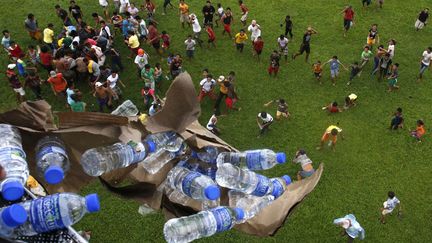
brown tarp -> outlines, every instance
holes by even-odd
[[[86,112],[82,113],[60,112],[53,114],[49,105],[44,101],[39,101],[22,103],[17,109],[0,114],[0,123],[7,123],[17,126],[22,131],[23,146],[27,154],[31,174],[36,176],[51,193],[67,191],[76,192],[89,183],[93,178],[86,175],[79,164],[80,157],[84,151],[90,148],[109,145],[119,141],[126,142],[130,140],[138,141],[150,133],[174,130],[180,134],[191,148],[201,148],[207,145],[217,146],[220,150],[237,151],[234,147],[228,144],[201,126],[197,120],[200,110],[192,80],[189,74],[183,73],[175,79],[167,92],[165,105],[161,111],[154,116],[149,118],[143,125],[137,119],[114,116],[107,114]],[[180,205],[184,202],[172,202],[162,193],[161,184],[165,179],[168,172],[176,162],[173,161],[165,166],[155,175],[148,174],[140,164],[117,170],[106,174],[100,178],[102,184],[110,191],[120,196],[145,202],[155,209],[161,209],[168,217],[188,215],[195,212],[199,209],[198,203],[191,201],[191,205]],[[320,166],[316,173],[308,179],[292,183],[281,197],[276,200],[255,217],[240,225],[235,227],[246,233],[261,236],[272,235],[282,225],[292,208],[314,189],[318,182],[324,167]],[[35,174],[35,163],[34,150],[37,140],[48,133],[56,133],[62,138],[66,145],[71,163],[71,168],[63,182],[57,186],[48,185]],[[119,183],[127,179],[130,184],[126,186],[118,187]],[[221,202],[227,204],[225,189]]]

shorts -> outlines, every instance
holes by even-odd
[[[276,117],[279,118],[282,116],[287,118],[288,116],[288,112],[286,112],[276,111]]]
[[[313,175],[315,171],[313,168],[312,170],[308,171],[300,171],[299,175],[303,178],[305,178],[309,177]]]
[[[368,37],[367,40],[367,45],[369,45],[370,46],[375,44],[375,39],[371,38]]]
[[[120,98],[118,97],[122,95],[122,91],[119,86],[120,85],[116,85],[113,89],[112,87],[112,90],[114,94],[113,93],[113,98],[114,100],[118,100]]]
[[[242,43],[236,43],[236,49],[238,50],[242,50],[244,48],[244,44]]]
[[[194,50],[186,50],[186,56],[190,58],[192,58],[194,55]]]
[[[284,47],[280,47],[280,53],[281,53],[285,56],[289,55],[288,54],[288,46]]]
[[[260,50],[255,50],[256,54],[259,55],[262,53],[262,49]]]
[[[274,73],[277,74],[279,69],[279,66],[273,67],[270,65],[268,69],[268,73],[270,74]]]
[[[25,91],[22,87],[20,88],[15,89],[17,88],[12,89],[15,90],[13,91],[19,94],[21,96],[25,96]]]
[[[200,39],[200,36],[201,32],[194,32],[194,38],[196,39]]]
[[[383,205],[384,209],[382,211],[382,215],[386,215],[392,213],[392,212],[394,209],[395,208],[391,209],[387,209],[386,206],[387,208],[387,202],[384,202]]]
[[[305,52],[308,54],[310,54],[310,45],[308,44],[302,44],[300,47],[300,51],[299,49],[300,54],[303,54]]]
[[[388,85],[391,87],[394,87],[397,83],[397,79],[391,79],[388,81]]]
[[[224,24],[224,29],[226,32],[231,33],[231,25],[229,24]]]
[[[180,17],[180,22],[182,23],[189,22],[189,18],[188,14],[181,14]]]
[[[135,53],[133,54],[138,54],[138,49],[141,47],[136,47],[138,48],[130,48],[131,52]]]
[[[339,74],[339,69],[330,69],[330,73],[332,78],[336,78]]]
[[[352,20],[350,20],[344,19],[344,26],[345,30],[349,30],[352,24]]]
[[[247,20],[248,12],[246,12],[246,13],[242,15],[240,20],[243,22],[245,22]]]
[[[215,40],[215,38],[211,39],[207,39],[209,40],[206,42],[210,43],[213,43]]]
[[[37,30],[38,31],[33,32],[29,32],[30,37],[35,40],[41,40],[42,38],[41,32]]]
[[[422,61],[419,74],[423,74],[425,71],[429,66],[430,65],[425,65]]]
[[[325,142],[331,139],[333,144],[336,144],[337,140],[337,136],[332,136],[332,139],[331,137],[330,139],[331,135],[332,134],[325,132],[322,137],[321,140],[321,142]]]
[[[156,50],[160,49],[160,42],[158,41],[159,42],[152,43],[152,45]]]
[[[318,73],[314,72],[314,76],[317,78],[322,76],[322,73],[320,72]]]
[[[415,28],[420,29],[422,29],[425,25],[425,23],[417,19],[415,23]]]

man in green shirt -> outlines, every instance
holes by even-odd
[[[155,88],[155,84],[154,73],[155,72],[153,68],[151,68],[150,64],[146,64],[144,68],[141,72],[141,76],[145,83],[145,86],[150,88],[153,89]]]

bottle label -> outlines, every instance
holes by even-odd
[[[4,148],[0,148],[0,157],[7,156],[6,158],[9,158],[16,159],[16,157],[19,157],[23,159],[27,158],[25,153],[22,149],[15,147],[2,147]]]
[[[266,177],[261,175],[257,175],[258,177],[258,182],[256,188],[251,194],[257,196],[261,196],[259,197],[266,195],[269,189],[271,181]]]
[[[32,226],[36,232],[41,233],[52,231],[58,229],[64,228],[65,226],[62,220],[60,212],[59,198],[60,194],[56,194],[42,198],[33,200],[30,207],[30,222]]]
[[[133,152],[133,163],[137,163],[143,161],[146,156],[146,153],[144,145],[141,142],[137,143],[131,140],[126,144],[128,145],[132,148]]]
[[[187,174],[182,181],[182,190],[184,194],[190,197],[192,197],[191,192],[192,188],[192,184],[195,178],[200,177],[201,175],[200,173],[196,172],[191,172]]]
[[[247,167],[251,170],[261,170],[263,169],[261,165],[261,153],[259,152],[248,152],[246,155],[246,163]]]
[[[232,217],[228,209],[227,209],[223,207],[217,207],[219,208],[211,209],[210,212],[212,212],[216,220],[217,229],[216,232],[220,232],[230,230],[233,225],[234,221],[233,223]]]
[[[57,146],[44,146],[37,152],[36,156],[36,160],[39,161],[46,155],[50,153],[58,153],[68,158],[68,157],[64,148]]]
[[[279,197],[283,194],[284,190],[284,187],[279,180],[275,179],[270,180],[272,181],[273,185],[273,191],[272,195],[273,195],[275,199]]]

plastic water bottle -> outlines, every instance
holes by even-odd
[[[55,136],[51,135],[45,137],[38,141],[36,148],[36,156],[37,170],[40,175],[44,177],[46,181],[50,184],[58,184],[64,179],[65,173],[69,170],[70,166],[70,162],[65,150],[65,146],[61,139]]]
[[[24,185],[28,179],[29,173],[28,165],[25,159],[26,157],[25,153],[22,149],[20,132],[17,128],[8,124],[0,124],[0,164],[6,172],[6,176],[0,183],[0,189],[2,193],[3,198],[9,201],[13,201],[19,199],[24,193]]]
[[[202,173],[201,169],[198,163],[189,163],[188,160],[181,160],[181,162],[180,160],[176,166],[181,167],[183,167],[191,171],[193,171],[197,172]]]
[[[199,160],[204,162],[213,164],[215,163],[219,153],[217,148],[213,146],[205,146],[207,147],[203,147],[203,151],[198,152],[192,151],[192,157],[195,158],[199,159]]]
[[[252,195],[245,194],[241,192],[233,190],[228,191],[229,201],[229,205],[232,207],[238,207],[243,209],[245,215],[244,220],[247,220],[254,217],[255,216],[264,208],[273,202],[275,198],[271,195],[263,196],[264,197],[259,197]]]
[[[128,100],[126,100],[113,111],[111,113],[112,115],[123,116],[127,117],[130,116],[136,116],[139,112],[139,111],[132,101]]]
[[[271,179],[272,185],[270,194],[276,199],[282,195],[285,191],[287,186],[292,182],[291,178],[287,175],[285,175],[279,178],[273,178]]]
[[[81,158],[80,162],[84,170],[88,175],[93,176],[99,176],[105,173],[119,168],[123,168],[135,163],[143,161],[147,154],[155,151],[155,144],[149,141],[144,143],[136,143],[132,141],[126,144],[120,143],[116,143],[110,146],[104,147],[93,148],[85,151]]]
[[[276,153],[271,150],[267,149],[263,149],[261,150],[250,150],[243,152],[223,152],[218,155],[217,160],[217,164],[230,163],[240,167],[246,167],[250,170],[264,170],[269,169],[273,167],[278,164],[286,163],[286,157],[285,153],[281,152]]]
[[[220,190],[219,188],[212,179],[198,172],[191,171],[183,167],[175,167],[167,174],[167,181],[168,185],[181,191],[186,195],[196,200],[201,200],[199,201],[208,200],[217,200],[220,196]]]
[[[201,169],[201,173],[202,173],[208,176],[213,180],[217,179],[216,178],[217,166],[211,166],[205,169]]]
[[[86,213],[92,213],[100,210],[99,200],[97,194],[91,194],[84,197],[71,193],[58,193],[46,197],[35,199],[31,201],[27,201],[19,204],[25,208],[29,217],[25,224],[17,228],[15,232],[17,236],[30,236],[65,228],[77,223]]]
[[[167,242],[172,243],[179,243],[190,242],[197,239],[210,236],[216,233],[226,231],[230,229],[244,218],[244,211],[240,208],[219,207],[206,211],[202,211],[194,215],[179,218],[171,219],[164,224],[164,235]]]
[[[272,183],[270,179],[262,175],[256,173],[247,169],[242,169],[229,163],[225,163],[220,165],[216,173],[216,181],[220,186],[236,190],[243,192],[247,194],[251,194],[257,196],[263,196],[267,194],[271,191]]]
[[[8,207],[2,208],[0,210],[0,237],[8,239],[10,239],[14,236],[15,228],[23,224],[27,221],[27,213],[25,209],[20,205],[13,205]]]

